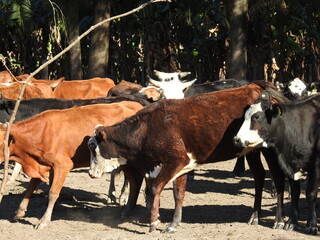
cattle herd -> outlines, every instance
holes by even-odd
[[[156,80],[149,77],[150,86],[143,86],[123,80],[116,85],[110,78],[95,78],[87,80],[67,81],[63,78],[56,80],[42,80],[31,78],[27,85],[9,135],[9,160],[16,163],[10,179],[12,183],[21,169],[30,179],[27,189],[14,218],[16,220],[25,217],[29,202],[35,190],[41,182],[49,182],[50,186],[46,211],[34,228],[41,229],[48,227],[52,217],[54,207],[67,176],[72,169],[87,167],[90,178],[99,178],[105,173],[111,173],[114,181],[114,175],[122,171],[125,177],[122,202],[126,205],[120,216],[127,218],[135,209],[142,182],[146,181],[146,205],[149,215],[149,232],[155,232],[160,221],[159,213],[161,193],[166,185],[172,181],[175,207],[172,222],[166,227],[165,232],[175,232],[181,222],[183,205],[188,176],[197,166],[245,156],[254,178],[255,190],[252,213],[248,223],[253,225],[259,223],[265,174],[261,159],[263,155],[271,173],[277,197],[277,208],[273,228],[291,230],[296,229],[299,215],[300,178],[307,175],[306,197],[308,205],[307,233],[317,235],[316,201],[320,177],[320,112],[320,95],[311,91],[307,92],[307,87],[298,77],[287,84],[287,90],[280,91],[271,82],[229,79],[200,84],[195,83],[196,79],[190,81],[184,80],[192,73],[186,72],[166,73],[154,70]],[[0,72],[0,149],[4,148],[3,144],[7,128],[6,122],[10,120],[22,83],[28,75],[14,77],[6,72]],[[291,190],[291,209],[286,222],[283,201],[286,177],[288,178]],[[114,182],[110,182],[109,197],[114,202]],[[4,157],[1,149],[0,156],[2,162]]]

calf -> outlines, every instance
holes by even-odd
[[[245,115],[245,120],[241,128],[235,137],[236,144],[246,147],[260,148],[261,146],[274,149],[278,157],[280,166],[283,170],[291,179],[291,184],[298,185],[298,182],[292,182],[292,180],[297,181],[305,171],[309,177],[306,195],[309,206],[309,213],[306,228],[307,232],[313,234],[317,234],[317,221],[315,207],[320,177],[320,151],[319,130],[320,94],[317,94],[291,103],[284,104],[272,104],[266,100],[262,100],[252,105],[247,111]],[[296,226],[298,218],[298,201],[300,189],[292,186],[292,208],[291,215],[286,227],[288,229],[292,229]]]
[[[52,177],[47,210],[36,226],[39,229],[45,228],[49,224],[54,206],[67,175],[71,169],[89,166],[90,153],[87,144],[89,137],[93,130],[95,125],[99,123],[109,125],[111,125],[132,115],[144,106],[136,102],[122,101],[124,102],[109,104],[100,104],[77,107],[63,110],[52,110],[44,112],[26,120],[12,124],[9,138],[10,138],[9,148],[10,154],[9,160],[15,161],[21,164],[25,173],[31,178],[24,197],[16,213],[15,219],[19,219],[25,216],[28,204],[33,192],[41,182],[48,182],[50,177]],[[1,127],[1,138],[4,139],[6,130],[4,123]],[[0,151],[0,159],[3,159],[3,151]],[[0,141],[0,147],[3,147],[3,141]]]
[[[175,202],[175,211],[173,220],[165,231],[173,232],[181,221],[182,213],[182,205],[184,197],[187,177],[186,173],[192,170],[198,165],[206,163],[222,161],[234,158],[242,151],[233,145],[233,137],[240,127],[243,121],[244,110],[257,99],[259,95],[266,87],[271,90],[272,85],[267,82],[257,82],[242,87],[210,93],[179,100],[162,100],[150,105],[139,111],[136,115],[110,127],[98,126],[88,143],[91,153],[91,161],[89,173],[91,177],[100,177],[105,172],[109,172],[120,166],[131,169],[128,173],[130,184],[130,193],[128,203],[122,214],[123,217],[127,216],[135,206],[142,180],[144,176],[153,197],[150,220],[150,231],[155,231],[158,224],[159,205],[160,195],[166,184],[172,180]],[[248,162],[254,176],[256,193],[253,211],[249,223],[254,224],[258,223],[264,178],[264,171],[260,158],[260,152],[252,152],[247,155]],[[278,208],[274,227],[283,228],[283,208],[282,204],[284,187],[284,176],[278,167],[273,151],[268,149],[262,149],[274,179],[278,194]]]

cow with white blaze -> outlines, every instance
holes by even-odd
[[[290,217],[285,228],[291,230],[297,225],[298,217],[298,202],[300,190],[298,181],[303,174],[307,172],[308,182],[306,192],[306,196],[309,207],[308,218],[306,226],[306,232],[317,235],[317,220],[315,208],[320,177],[320,94],[316,94],[291,103],[272,104],[266,100],[262,100],[254,104],[246,111],[244,123],[234,138],[235,143],[244,147],[252,147],[257,148],[262,147],[274,149],[277,155],[280,166],[291,180],[292,192],[292,207]]]
[[[186,77],[188,75],[192,73],[188,72],[178,72],[170,73],[162,72],[155,70],[154,69],[154,74],[160,81],[155,80],[149,77],[149,81],[155,86],[161,89],[163,92],[164,97],[168,99],[180,99],[184,98],[184,90],[191,86],[197,79],[193,79],[193,80],[187,82],[183,82],[182,79]]]
[[[202,164],[227,160],[235,158],[242,150],[233,145],[233,138],[243,122],[243,115],[246,108],[255,102],[264,89],[274,87],[271,83],[262,81],[253,83],[242,87],[210,93],[179,100],[170,99],[158,101],[144,108],[132,117],[110,127],[98,126],[88,143],[91,154],[91,161],[89,173],[90,177],[101,177],[102,174],[120,166],[129,169],[130,193],[128,203],[122,214],[123,217],[127,216],[135,206],[142,180],[146,178],[148,187],[153,197],[150,212],[150,231],[155,231],[159,223],[159,202],[161,193],[167,183],[173,182],[173,188],[175,204],[175,211],[173,220],[165,230],[167,232],[174,232],[181,221],[182,215],[182,207],[185,191],[187,177],[186,173],[192,170],[197,166]],[[258,224],[265,172],[260,160],[260,151],[246,155],[250,167],[254,176],[256,193],[253,212],[250,219],[249,224]],[[278,205],[274,228],[282,228],[284,224],[282,203],[284,187],[284,175],[278,166],[273,151],[269,149],[263,149],[263,153],[266,159],[274,179],[278,194]],[[278,94],[277,90],[272,90]]]

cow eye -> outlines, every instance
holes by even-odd
[[[262,114],[257,114],[259,113],[255,114],[252,116],[252,118],[255,122],[256,121],[260,119],[261,115]]]
[[[89,143],[88,146],[91,151],[95,150],[95,146],[96,148],[95,144],[91,143]]]

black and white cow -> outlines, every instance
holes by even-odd
[[[291,180],[292,193],[292,209],[289,220],[286,225],[286,229],[292,229],[296,226],[298,218],[298,202],[300,190],[297,181],[305,172],[309,178],[306,191],[306,195],[309,207],[309,212],[306,227],[307,232],[313,234],[317,234],[317,221],[315,207],[317,197],[320,175],[320,94],[316,94],[290,103],[272,104],[267,100],[261,100],[250,106],[245,115],[245,120],[239,131],[234,138],[235,143],[244,147],[248,147],[261,148],[259,147],[273,148],[278,156],[279,165]]]

